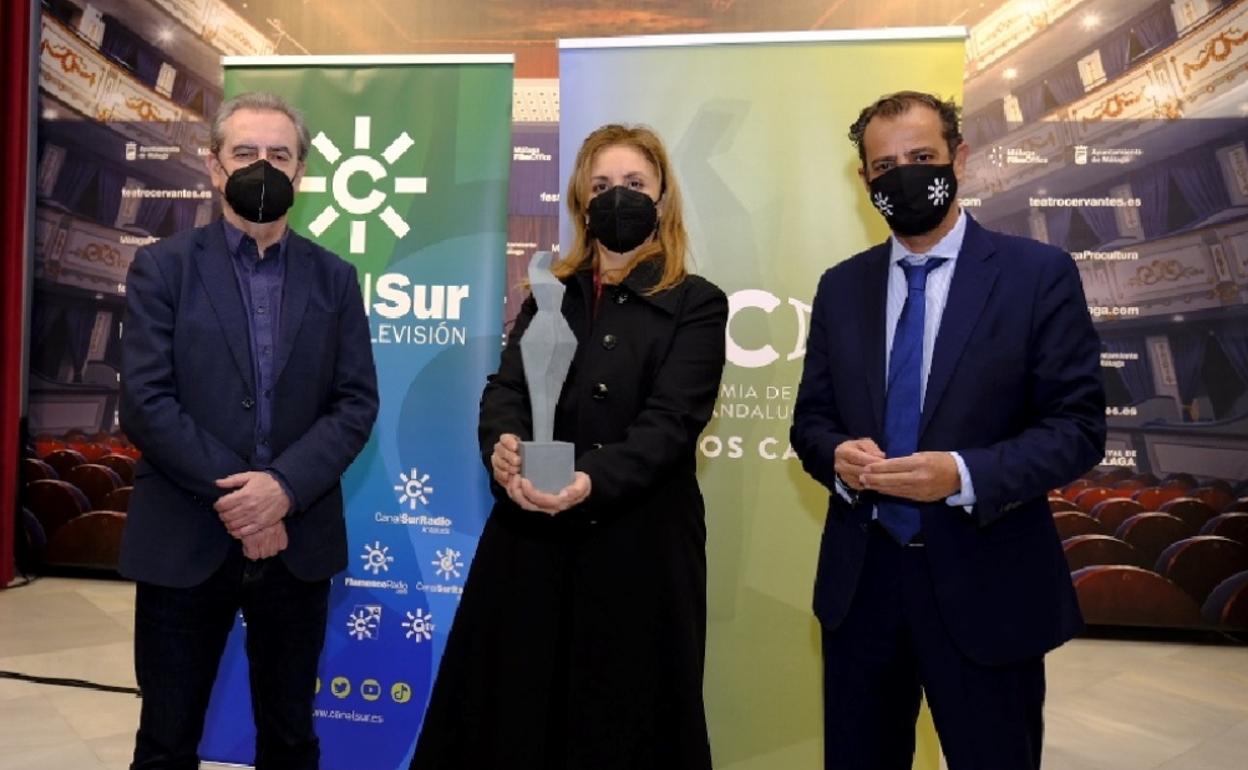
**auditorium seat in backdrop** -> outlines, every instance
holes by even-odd
[[[1073,481],[1062,489],[1062,496],[1073,503],[1080,493],[1094,486],[1093,481],[1083,478]]]
[[[123,486],[106,495],[99,509],[118,512],[128,512],[130,500],[133,486]]]
[[[1228,506],[1236,500],[1229,488],[1225,488],[1220,485],[1209,485],[1198,488],[1191,493],[1192,496],[1207,503],[1215,513],[1221,513]]]
[[[1075,536],[1063,541],[1062,545],[1067,561],[1072,572],[1087,566],[1122,564],[1121,565],[1141,566],[1139,555],[1131,545],[1108,535],[1089,534]]]
[[[107,452],[103,447],[97,446],[93,436],[88,436],[85,432],[79,431],[73,431],[64,435],[64,441],[68,447],[83,454],[89,461],[93,461]]]
[[[79,448],[88,443],[88,437],[83,431],[71,431],[62,435],[61,438],[67,448],[82,452]]]
[[[1114,490],[1110,488],[1101,486],[1094,486],[1080,492],[1075,501],[1080,510],[1090,514],[1096,505],[1108,499],[1130,499],[1131,493],[1127,490]]]
[[[88,463],[71,469],[64,479],[78,487],[86,496],[90,502],[93,509],[102,509],[105,496],[124,485],[118,474],[106,466]]]
[[[1218,513],[1204,501],[1193,497],[1180,497],[1162,504],[1160,510],[1182,519],[1188,523],[1195,529],[1199,530],[1208,521]]]
[[[50,454],[58,449],[65,448],[65,444],[60,438],[47,434],[38,434],[33,440],[36,454],[40,459],[44,459]]]
[[[1115,484],[1133,477],[1133,472],[1126,468],[1117,467],[1101,471],[1095,480],[1098,486],[1112,487]]]
[[[1202,616],[1207,624],[1228,631],[1248,631],[1248,570],[1229,577],[1212,590],[1202,609]]]
[[[21,462],[20,475],[22,485],[36,480],[47,479],[55,479],[60,477],[50,465],[43,461],[35,458],[23,458]]]
[[[1110,484],[1111,488],[1118,490],[1124,490],[1132,493],[1132,494],[1151,485],[1143,480],[1135,478],[1130,478]]]
[[[1072,502],[1062,497],[1057,497],[1049,496],[1048,503],[1051,512],[1056,513],[1066,511],[1079,511],[1079,507]]]
[[[120,478],[123,485],[129,485],[133,484],[134,470],[136,462],[133,458],[119,454],[109,454],[99,459],[98,464],[106,466],[115,472]]]
[[[1186,490],[1194,490],[1198,485],[1196,478],[1190,474],[1184,473],[1174,473],[1167,476],[1160,485],[1167,488],[1176,488]]]
[[[46,536],[50,538],[57,528],[66,522],[90,510],[90,503],[86,496],[75,486],[67,481],[47,479],[32,482],[24,488],[22,495],[25,504],[39,521]]]
[[[1079,511],[1061,511],[1054,514],[1054,522],[1060,539],[1064,541],[1076,536],[1094,534],[1108,534],[1101,523],[1092,517]]]
[[[1162,552],[1173,543],[1197,534],[1196,530],[1182,520],[1169,514],[1158,512],[1146,512],[1134,515],[1122,523],[1115,532],[1115,537],[1131,545],[1139,555],[1141,565],[1154,565]]]
[[[1218,489],[1232,494],[1234,488],[1231,482],[1225,479],[1213,478],[1200,485],[1200,487],[1204,487]]]
[[[23,564],[23,557],[27,555],[36,560],[41,560],[47,543],[47,538],[41,523],[29,508],[24,505],[20,507],[17,531],[17,543],[16,554],[19,564]]]
[[[1215,517],[1206,522],[1198,534],[1221,536],[1248,546],[1248,512],[1228,512]]]
[[[1171,500],[1186,496],[1187,492],[1184,488],[1178,487],[1151,486],[1137,491],[1132,497],[1143,506],[1145,511],[1159,511],[1163,505]]]
[[[1198,603],[1203,603],[1214,587],[1232,575],[1248,569],[1248,546],[1223,537],[1203,535],[1198,535],[1175,542],[1165,549],[1157,560],[1154,570],[1184,590]]]
[[[1191,597],[1167,579],[1147,570],[1127,565],[1087,566],[1074,572],[1072,579],[1084,618],[1091,625],[1153,626],[1183,628],[1196,628],[1202,625],[1200,607]]]
[[[103,444],[91,441],[85,441],[71,443],[70,448],[79,452],[86,458],[87,462],[93,463],[111,452],[110,448]]]
[[[54,468],[60,478],[64,479],[70,469],[87,462],[86,458],[78,451],[68,448],[62,448],[53,451],[42,459]]]
[[[91,511],[64,524],[52,534],[46,547],[44,559],[49,565],[114,570],[118,566],[121,539],[126,517],[124,513],[109,511]]]
[[[1223,509],[1221,513],[1240,512],[1248,513],[1248,497],[1240,497],[1234,501]]]
[[[1095,505],[1089,514],[1100,522],[1107,533],[1113,533],[1127,519],[1136,514],[1145,512],[1147,509],[1137,501],[1130,499],[1107,499]]]

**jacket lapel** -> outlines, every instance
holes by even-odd
[[[678,310],[682,293],[679,286],[669,288],[657,293],[650,293],[662,279],[664,270],[664,262],[658,258],[646,260],[636,265],[620,284],[641,301],[646,302],[673,316]]]
[[[249,391],[254,392],[252,357],[250,351],[250,335],[240,292],[225,237],[223,226],[217,221],[202,228],[197,243],[198,251],[194,263],[209,300],[217,317],[237,368]]]
[[[873,416],[877,430],[882,432],[883,424],[885,377],[885,336],[887,297],[887,285],[890,248],[886,242],[869,251],[866,256],[864,289],[863,294],[863,327],[861,338],[864,347],[865,380],[870,396]]]
[[[980,317],[998,274],[998,268],[993,258],[995,247],[984,229],[968,216],[965,235],[950,288],[935,344],[919,430],[920,438],[925,430],[946,389],[957,363],[974,328]]]
[[[307,253],[310,243],[292,230],[288,236],[282,292],[282,308],[273,381],[279,380],[293,350],[298,332],[303,320],[313,279],[312,272],[313,264]]]

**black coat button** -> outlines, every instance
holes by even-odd
[[[615,300],[617,304],[623,304],[628,301],[629,295],[627,291],[620,291],[616,296]]]
[[[598,400],[602,400],[606,398],[608,394],[608,388],[606,384],[599,382],[592,387],[591,394],[592,398]]]
[[[611,350],[615,348],[617,344],[617,339],[615,335],[611,334],[606,334],[602,340],[602,346],[607,350]]]
[[[603,448],[604,445],[601,443],[593,443],[591,446],[592,449],[599,449]]]
[[[255,403],[251,397],[247,397],[242,400],[241,405],[244,409],[248,410],[252,408]]]

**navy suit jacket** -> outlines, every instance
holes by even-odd
[[[222,563],[232,540],[212,506],[223,493],[213,481],[235,473],[263,469],[252,460],[256,442],[254,373],[247,318],[220,221],[140,248],[129,270],[122,342],[121,424],[128,437],[142,451],[123,538],[120,570],[133,579],[174,587],[188,587],[206,580]],[[269,464],[287,484],[298,505],[285,520],[290,545],[279,555],[296,578],[322,580],[346,567],[347,554],[340,477],[368,440],[379,404],[369,331],[354,266],[293,232],[289,234],[275,367],[271,442],[274,460]]]
[[[1082,623],[1069,573],[1046,500],[1048,490],[1064,485],[1102,460],[1105,436],[1105,401],[1099,366],[1100,348],[1073,259],[1061,250],[1035,241],[988,231],[970,218],[935,343],[920,426],[919,451],[959,451],[968,468],[977,500],[972,513],[939,502],[920,505],[921,522],[940,612],[956,644],[969,658],[985,664],[1002,664],[1042,655],[1082,630]],[[834,450],[843,441],[869,436],[882,445],[885,374],[885,318],[890,246],[886,241],[824,272],[813,305],[809,340],[790,439],[807,472],[831,490],[815,585],[814,608],[825,628],[834,629],[843,619],[856,592],[875,497],[868,492],[853,506],[835,492]]]

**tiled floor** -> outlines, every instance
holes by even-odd
[[[110,684],[134,686],[131,649],[133,585],[121,582],[54,579],[47,578],[27,586],[0,592],[0,669],[35,675],[85,679]],[[34,684],[0,678],[0,769],[90,770],[127,767],[140,705],[134,696]]]
[[[1051,770],[1240,770],[1248,765],[1248,647],[1091,639],[1075,641],[1050,656],[1045,766]],[[134,686],[131,653],[133,586],[123,582],[45,578],[22,588],[0,591],[0,669],[36,675],[81,678],[109,684]],[[135,697],[0,679],[0,770],[119,770],[127,766],[140,705]]]

